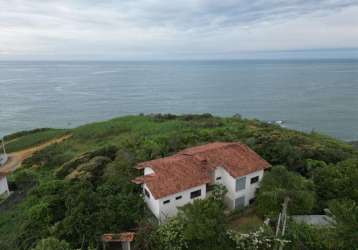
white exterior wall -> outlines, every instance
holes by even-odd
[[[9,194],[9,190],[7,181],[6,177],[0,177],[0,195],[4,194],[5,193]]]
[[[145,183],[142,187],[143,188],[143,192],[145,203],[146,203],[148,207],[157,218],[159,218],[159,213],[160,215],[159,208],[159,201],[156,199],[155,199],[150,190]],[[146,175],[154,173],[154,171],[149,167],[145,167],[144,170],[144,175]],[[150,195],[149,199],[145,194],[144,190],[147,190]]]
[[[236,191],[236,179],[239,179],[243,177],[233,178],[224,168],[220,167],[218,167],[215,171],[215,183],[219,184],[219,183],[224,185],[227,188],[228,192],[226,195],[225,199],[227,206],[231,209],[233,209],[235,205],[234,203],[235,199],[239,198],[240,197],[245,196],[245,205],[246,207],[249,203],[250,199],[254,198],[256,190],[259,186],[259,182],[262,180],[264,171],[262,170],[251,173],[247,175],[246,174],[246,178],[245,189],[238,191]],[[250,183],[252,178],[258,176],[259,176],[259,181],[253,184]],[[217,181],[216,178],[218,177],[221,176],[221,180]]]
[[[264,171],[265,170],[259,170],[261,171],[254,172],[247,175],[246,176],[246,185],[245,190],[240,191],[246,193],[245,194],[245,206],[249,205],[250,198],[251,199],[255,197],[255,195],[256,191],[263,177]],[[250,183],[251,179],[252,178],[257,176],[259,176],[259,181],[255,183],[252,184]],[[240,192],[238,193],[241,194]]]
[[[155,172],[151,169],[153,168],[148,167],[145,167],[144,170],[144,175],[146,175],[154,173]]]
[[[166,197],[160,198],[159,202],[160,218],[157,218],[161,220],[161,221],[166,219],[167,218],[175,216],[177,214],[178,210],[177,208],[193,202],[196,199],[204,199],[206,196],[206,184],[204,184],[199,186],[188,189],[182,192],[177,193]],[[195,198],[191,199],[190,197],[190,193],[197,190],[201,190],[201,195]],[[170,200],[170,202],[165,204],[163,202],[167,200]],[[180,196],[182,196],[182,198],[178,200],[175,198]]]
[[[159,218],[160,213],[159,208],[159,200],[155,199],[150,190],[145,183],[144,185],[143,183],[143,192],[145,203],[146,203],[148,207],[157,218]],[[150,196],[150,198],[147,197],[144,192],[144,188],[145,189],[149,192]]]

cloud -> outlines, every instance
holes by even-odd
[[[179,1],[139,0],[124,0],[118,1],[102,0],[50,0],[46,1],[42,0],[0,0],[0,58],[101,58],[118,59],[163,58],[180,58],[240,57],[240,55],[263,51],[332,48],[354,48],[358,42],[358,0],[293,0],[289,1],[269,0],[183,0]]]

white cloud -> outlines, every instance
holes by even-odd
[[[234,58],[254,52],[262,51],[343,48],[356,48],[358,43],[358,1],[344,0],[281,1],[277,0],[266,1],[238,0],[183,0],[179,1],[139,0],[104,1],[48,0],[0,0],[0,58],[32,59],[81,58],[90,59],[195,58],[225,57]]]

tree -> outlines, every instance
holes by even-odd
[[[319,197],[320,205],[323,208],[327,207],[330,200],[338,199],[350,199],[358,202],[358,159],[351,159],[340,162],[335,165],[330,165],[316,170],[313,175],[313,179],[316,187],[317,196]]]
[[[37,243],[36,247],[31,250],[71,250],[71,249],[68,243],[64,241],[60,241],[57,239],[53,237],[48,237],[50,238],[43,239]]]
[[[49,236],[50,232],[49,229],[49,225],[53,219],[52,215],[50,212],[48,203],[43,201],[28,209],[24,215],[23,220],[20,229],[17,235],[17,249],[28,249],[34,246],[39,239]]]
[[[195,200],[192,204],[188,204],[180,208],[178,215],[179,222],[184,225],[183,228],[183,237],[188,243],[189,249],[215,249],[215,246],[224,246],[227,242],[226,226],[227,226],[224,210],[223,195],[226,194],[219,189],[216,194],[209,199],[201,200]],[[221,198],[217,197],[221,195]]]
[[[177,218],[176,217],[171,219],[164,224],[158,228],[158,237],[160,242],[159,244],[160,249],[165,250],[181,250],[188,249],[188,243],[184,235],[184,230],[185,224]]]
[[[272,217],[277,215],[281,209],[281,206],[284,201],[289,201],[288,208],[289,213],[294,214],[305,213],[310,212],[314,205],[315,197],[314,199],[313,183],[301,176],[293,172],[288,171],[284,166],[277,166],[272,168],[270,172],[266,173],[261,184],[257,197],[257,209],[260,214]]]
[[[194,249],[200,249],[213,250],[220,246],[224,249],[228,249],[228,247],[231,243],[226,232],[227,230],[227,224],[224,212],[224,207],[223,198],[226,192],[226,191],[222,186],[218,186],[213,189],[213,194],[210,198],[202,200],[197,200],[180,208],[177,216],[169,220],[158,228],[158,239],[161,247],[159,249],[171,250]]]
[[[336,249],[351,249],[353,246],[356,247],[358,246],[358,203],[352,200],[336,200],[332,201],[329,207],[332,214],[332,218],[334,221],[334,237],[336,241],[337,245]]]

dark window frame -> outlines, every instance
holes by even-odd
[[[169,204],[170,202],[170,200],[167,200],[163,201],[163,204]]]
[[[217,180],[221,180],[223,178],[220,176],[215,179]]]
[[[256,177],[252,177],[250,180],[250,184],[254,184],[258,182],[259,182],[259,176],[254,176]]]
[[[178,196],[174,199],[178,200],[182,199],[182,195]]]
[[[144,193],[146,197],[150,198],[150,194],[148,190],[146,189],[144,189]]]
[[[194,191],[190,193],[190,198],[193,199],[197,197],[201,196],[201,189]]]
[[[252,197],[249,201],[250,206],[252,204],[256,201],[256,197],[253,198]]]

